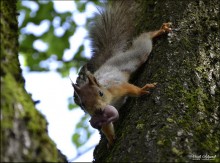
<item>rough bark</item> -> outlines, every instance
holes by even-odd
[[[163,36],[156,41],[149,60],[136,72],[131,81],[137,85],[142,86],[146,83],[158,82],[158,86],[150,95],[139,98],[129,98],[126,103],[119,111],[120,116],[119,121],[115,124],[117,138],[115,144],[110,150],[106,148],[106,139],[102,136],[99,144],[94,151],[94,161],[118,162],[122,161],[137,162],[158,162],[191,161],[195,159],[204,160],[209,156],[213,156],[215,161],[219,161],[219,145],[220,129],[219,122],[220,85],[219,74],[220,59],[219,4],[219,0],[195,0],[197,1],[181,0],[177,1],[171,0],[166,0],[162,1],[141,1],[144,11],[140,17],[140,24],[137,28],[137,33],[143,30],[150,30],[158,28],[163,22],[172,21],[174,30],[170,36]]]
[[[25,91],[24,86],[24,80],[22,76],[20,67],[18,59],[18,25],[16,17],[17,17],[16,2],[15,0],[1,0],[1,11],[0,15],[1,19],[1,149],[1,162],[46,162],[44,161],[53,162],[65,162],[66,158],[57,150],[56,146],[53,141],[49,137],[47,131],[47,123],[45,119],[35,108],[34,103],[31,98],[29,94]]]

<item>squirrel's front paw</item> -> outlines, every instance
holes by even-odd
[[[143,87],[141,88],[144,90],[152,89],[156,87],[157,83],[149,83],[151,84],[147,84]]]
[[[152,89],[156,87],[157,83],[150,83],[152,84],[147,84],[143,87],[141,89],[141,95],[147,94],[151,93],[150,92],[146,90]]]
[[[163,23],[160,29],[164,31],[165,32],[171,32],[173,30],[169,27],[173,24],[170,22],[166,23]]]

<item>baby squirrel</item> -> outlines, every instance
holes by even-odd
[[[99,10],[99,14],[97,14],[90,29],[90,36],[92,43],[93,56],[89,62],[82,68],[77,79],[77,84],[72,83],[74,91],[75,102],[85,111],[91,115],[90,123],[92,127],[99,129],[104,133],[108,141],[108,145],[112,145],[115,139],[115,135],[113,123],[120,117],[116,108],[124,103],[126,96],[139,96],[149,94],[149,89],[155,88],[156,84],[157,83],[147,84],[142,87],[136,86],[128,82],[131,75],[134,72],[146,61],[152,49],[152,39],[166,33],[171,32],[170,23],[163,23],[160,29],[155,31],[145,32],[141,34],[132,41],[132,45],[128,48],[127,47],[128,40],[132,38],[133,32],[135,28],[134,22],[135,16],[135,12],[139,9],[135,8],[135,4],[130,4],[136,2],[127,3],[126,0],[116,0],[118,1],[113,1],[107,6]]]

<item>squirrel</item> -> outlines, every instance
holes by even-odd
[[[134,22],[138,8],[135,7],[135,2],[127,3],[127,0],[119,0],[115,1],[110,1],[111,3],[99,10],[89,31],[92,45],[93,58],[82,68],[77,79],[76,84],[72,83],[74,90],[74,100],[83,110],[90,114],[91,117],[90,122],[91,126],[102,131],[108,140],[108,147],[114,143],[115,137],[114,127],[113,123],[120,117],[117,109],[123,104],[127,96],[140,96],[151,93],[148,90],[156,87],[156,83],[147,84],[142,87],[136,86],[128,82],[132,73],[133,73],[147,60],[152,48],[152,40],[160,35],[171,32],[171,22],[163,23],[160,29],[153,31],[140,33],[140,35],[131,41],[131,46],[128,48],[128,42],[132,39],[135,27]]]

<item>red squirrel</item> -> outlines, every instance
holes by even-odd
[[[152,39],[171,31],[171,23],[163,23],[161,27],[158,30],[142,33],[132,41],[132,45],[127,50],[123,51],[127,45],[127,41],[131,34],[132,19],[134,19],[134,14],[131,8],[132,5],[128,6],[126,1],[117,0],[119,1],[114,1],[103,9],[99,11],[99,14],[95,17],[93,25],[90,29],[90,37],[92,41],[92,47],[94,56],[91,60],[94,67],[98,67],[93,74],[90,71],[83,69],[84,73],[84,81],[81,80],[82,76],[80,73],[76,84],[72,83],[75,93],[75,102],[84,110],[91,115],[90,123],[92,127],[99,129],[104,133],[108,141],[108,145],[112,145],[115,139],[115,135],[113,123],[119,118],[118,107],[123,104],[127,96],[139,96],[149,94],[149,89],[155,88],[156,83],[146,84],[142,87],[136,86],[128,82],[132,73],[136,71],[147,59],[152,49]],[[96,62],[99,66],[95,66]]]

